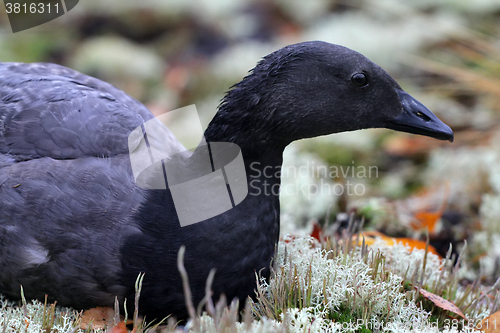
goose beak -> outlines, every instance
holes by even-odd
[[[388,122],[386,128],[408,133],[424,135],[441,140],[447,140],[453,143],[454,135],[450,127],[445,124],[438,118],[427,108],[421,103],[404,91],[397,90],[403,108],[402,113]]]

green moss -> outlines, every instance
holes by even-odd
[[[353,324],[357,322],[357,320],[363,317],[359,316],[349,308],[342,306],[337,310],[333,311],[329,311],[327,318],[334,321],[335,323],[344,324],[342,323],[349,324]],[[356,326],[356,330],[353,332],[362,333],[371,333],[372,331],[365,326],[367,325],[359,325],[361,326]]]

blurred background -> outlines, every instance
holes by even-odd
[[[82,0],[73,10],[59,18],[36,28],[13,34],[6,14],[0,4],[0,61],[33,62],[54,62],[110,82],[145,104],[156,115],[195,103],[204,127],[209,124],[225,91],[242,79],[261,57],[285,45],[308,40],[321,40],[346,46],[362,53],[388,71],[406,90],[429,108],[455,131],[455,142],[451,143],[384,130],[368,130],[339,134],[296,142],[285,150],[282,198],[282,233],[310,230],[313,224],[321,225],[325,233],[338,231],[349,219],[364,220],[364,229],[379,231],[389,236],[427,239],[443,257],[452,243],[455,254],[464,249],[465,262],[470,266],[468,279],[480,277],[488,284],[500,276],[500,109],[500,0],[270,0],[161,0]],[[179,126],[190,126],[179,120]],[[347,181],[352,185],[348,194]]]

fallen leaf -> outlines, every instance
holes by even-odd
[[[419,212],[414,215],[415,219],[415,220],[410,223],[410,225],[414,230],[427,229],[431,233],[433,233],[437,224],[442,215],[442,211],[437,211],[439,212]]]
[[[321,239],[323,232],[321,227],[318,222],[314,221],[313,224],[313,229],[310,235],[312,237],[318,240],[319,241],[321,241]]]
[[[386,241],[390,238],[387,236],[377,231],[367,231],[360,233],[359,241],[359,245],[361,245],[364,238],[364,243],[369,246],[374,244],[377,238],[380,238]],[[357,239],[357,235],[353,235],[353,240]]]
[[[124,322],[120,322],[115,326],[108,330],[107,333],[126,333],[128,332],[126,326]]]
[[[433,246],[429,244],[427,245],[426,242],[419,240],[408,238],[394,238],[396,241],[396,243],[402,243],[403,245],[411,247],[413,251],[413,249],[421,249],[425,250],[427,246],[427,248],[428,252],[432,253],[440,257],[441,259],[441,257],[437,251]]]
[[[480,330],[482,332],[486,333],[490,333],[499,332],[500,330],[500,311],[497,311],[481,321],[476,327],[476,329]]]
[[[460,316],[465,319],[466,319],[465,315],[462,312],[456,305],[449,301],[424,289],[415,287],[424,297],[431,301],[437,306],[445,310],[447,310],[452,312]]]
[[[408,238],[402,238],[390,237],[376,231],[362,232],[363,237],[364,235],[366,245],[371,245],[375,242],[376,238],[382,239],[387,245],[391,246],[395,245],[399,243],[403,244],[403,245],[411,247],[412,250],[417,249],[421,249],[426,250],[426,242],[419,240]],[[437,251],[430,243],[427,247],[428,251],[429,252],[441,257]],[[362,240],[360,238],[360,243]]]
[[[430,212],[432,211],[419,211],[414,214],[414,220],[409,224],[414,230],[427,229],[431,234],[435,231],[437,223],[440,219],[442,215],[445,210],[449,198],[450,188],[448,183],[446,183],[444,191],[444,198],[441,206],[438,211]],[[432,192],[429,190],[423,190],[416,198],[420,198],[424,201],[429,201],[432,197]]]
[[[93,329],[102,329],[106,327],[112,327],[114,323],[113,318],[114,320],[114,309],[105,307],[95,307],[97,308],[92,308],[88,310],[84,311],[81,321],[80,328],[85,330],[90,327]]]

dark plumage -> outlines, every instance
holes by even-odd
[[[80,308],[112,305],[115,297],[133,299],[135,280],[140,271],[146,273],[140,302],[142,311],[150,318],[163,317],[171,313],[183,318],[187,315],[180,278],[176,265],[177,252],[181,245],[186,245],[185,265],[188,272],[195,305],[203,298],[206,279],[210,270],[217,268],[213,287],[215,297],[224,292],[229,299],[236,297],[242,299],[253,294],[256,270],[267,276],[279,233],[279,200],[277,196],[250,195],[233,209],[208,220],[181,228],[169,190],[146,190],[136,186],[132,175],[127,145],[128,133],[153,117],[144,106],[109,84],[55,64],[32,64],[4,63],[0,65],[0,293],[17,299],[22,283],[26,297],[43,299],[45,294],[60,304]],[[265,57],[251,73],[226,94],[217,113],[205,133],[206,141],[234,142],[241,148],[248,178],[256,175],[249,167],[252,162],[259,162],[260,167],[281,165],[283,148],[294,140],[356,129],[383,127],[452,140],[453,132],[423,106],[406,93],[386,72],[360,54],[343,47],[321,42],[306,42],[285,47]],[[171,134],[164,144],[166,148],[179,144]],[[279,184],[280,178],[266,179],[269,185]]]

